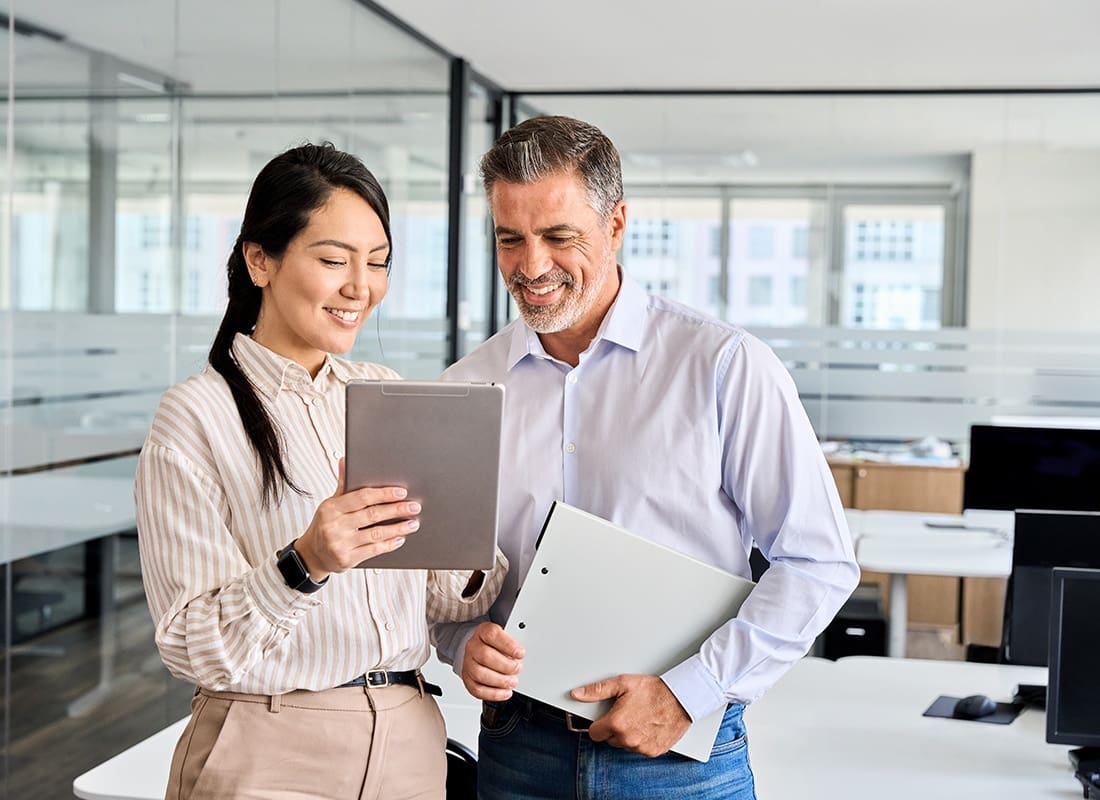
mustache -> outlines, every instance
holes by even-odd
[[[514,273],[509,280],[508,284],[510,288],[535,287],[540,285],[553,284],[559,283],[566,286],[573,286],[575,282],[569,274],[560,269],[556,269],[543,274],[533,279],[527,277],[519,272]]]

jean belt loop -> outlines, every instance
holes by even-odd
[[[281,695],[276,695],[274,694],[269,697],[269,713],[279,713],[281,709],[282,701]]]

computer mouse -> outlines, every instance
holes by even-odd
[[[957,701],[953,709],[953,717],[959,719],[974,720],[990,715],[996,711],[997,705],[992,699],[984,695],[970,695]]]

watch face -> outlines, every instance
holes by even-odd
[[[307,593],[317,591],[323,584],[312,581],[303,561],[291,543],[279,553],[277,565],[286,583],[290,588]]]

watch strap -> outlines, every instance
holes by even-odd
[[[277,566],[288,587],[303,593],[313,593],[322,588],[328,580],[328,576],[320,582],[313,581],[304,562],[294,546],[296,542],[292,542],[277,553]]]

